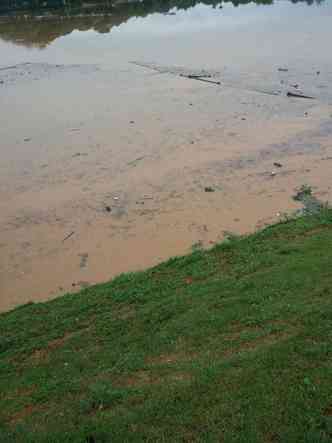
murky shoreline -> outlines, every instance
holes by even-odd
[[[144,269],[172,256],[188,253],[194,244],[208,247],[221,240],[227,232],[243,233],[252,231],[302,207],[292,197],[296,189],[305,184],[312,185],[315,196],[324,201],[332,201],[330,170],[332,159],[331,136],[332,132],[331,83],[332,68],[323,51],[318,52],[320,41],[326,38],[323,30],[311,40],[311,54],[302,30],[295,30],[292,44],[285,50],[282,36],[271,33],[267,36],[275,45],[273,61],[267,58],[268,48],[253,47],[259,26],[240,28],[236,17],[236,26],[226,31],[211,27],[195,48],[196,34],[191,30],[177,37],[159,36],[150,41],[151,29],[143,38],[139,27],[136,44],[131,35],[113,33],[113,39],[93,33],[68,34],[41,51],[1,42],[2,67],[13,65],[12,69],[0,71],[1,148],[0,183],[0,310],[6,310],[23,303],[49,299],[110,278],[122,272]],[[204,68],[220,85],[202,82],[186,74],[198,74]],[[289,90],[313,96],[314,100],[286,97]],[[224,33],[236,39],[231,43],[212,39]],[[132,65],[134,59],[151,67]],[[215,58],[217,51],[223,51],[223,58]],[[251,59],[244,53],[251,47]],[[241,40],[245,29],[246,43]]]

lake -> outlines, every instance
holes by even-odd
[[[0,119],[0,311],[31,301],[45,300],[111,278],[119,273],[143,269],[175,255],[184,254],[195,248],[210,247],[230,233],[241,234],[255,230],[302,207],[292,198],[298,187],[310,184],[316,197],[325,202],[332,199],[330,169],[332,158],[332,111],[331,104],[332,62],[328,45],[332,38],[332,1],[242,3],[191,2],[86,2],[46,3],[36,9],[20,2],[14,12],[11,2],[4,3],[0,17]]]

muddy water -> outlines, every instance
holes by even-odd
[[[301,206],[291,198],[295,189],[303,184],[311,185],[317,198],[331,202],[332,130],[332,110],[331,103],[332,63],[326,43],[331,40],[332,2],[311,5],[281,1],[271,5],[242,5],[236,8],[227,2],[222,8],[199,4],[186,10],[171,9],[167,15],[146,12],[133,18],[128,12],[113,16],[19,21],[2,21],[0,27],[0,310],[6,310],[29,301],[45,300],[93,283],[104,281],[122,272],[142,269],[175,255],[187,253],[195,243],[209,247],[228,232],[245,233],[262,226]],[[218,85],[184,77],[205,70]],[[314,96],[315,100],[286,97],[289,91]],[[215,192],[205,192],[205,187],[212,187]]]

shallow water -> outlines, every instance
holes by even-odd
[[[119,5],[108,15],[61,16],[61,11],[42,11],[44,16],[0,18],[0,207],[1,221],[0,244],[0,309],[7,309],[30,300],[43,300],[91,283],[105,280],[119,273],[152,265],[171,256],[188,252],[193,244],[208,246],[223,238],[225,231],[248,232],[300,206],[291,199],[295,189],[305,183],[312,185],[317,196],[324,200],[330,200],[331,101],[332,61],[327,47],[332,35],[332,2],[312,3],[280,1],[271,4],[189,4],[166,3],[162,9],[144,3]],[[186,78],[188,74],[199,74],[203,71],[222,85]],[[286,97],[289,91],[314,96],[314,100]],[[212,187],[215,192],[205,193],[205,187]]]

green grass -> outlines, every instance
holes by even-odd
[[[191,255],[173,259],[145,272],[123,275],[108,283],[86,289],[77,295],[67,295],[47,303],[29,304],[0,316],[0,442],[68,442],[72,443],[117,442],[294,442],[332,442],[332,211],[325,208],[318,214],[284,222],[244,238],[233,237],[209,251],[196,250]]]

